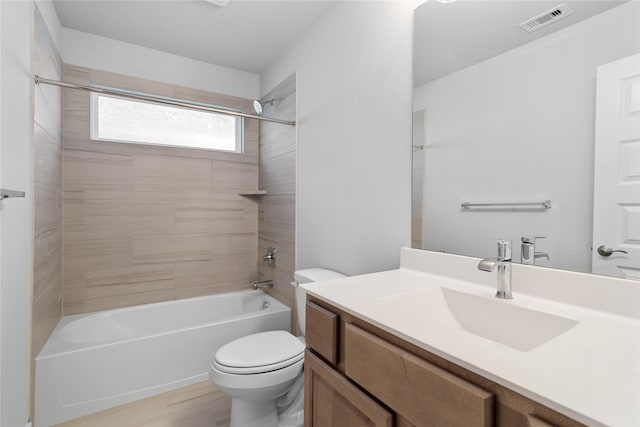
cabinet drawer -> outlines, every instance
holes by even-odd
[[[338,354],[338,338],[339,316],[336,314],[307,300],[306,305],[306,332],[305,336],[307,346],[311,348],[317,353],[333,364],[337,364]]]
[[[493,425],[493,395],[462,379],[379,338],[351,324],[346,324],[344,341],[345,349],[344,363],[346,375],[358,383],[364,388],[403,417],[416,426],[432,426],[488,427]]]

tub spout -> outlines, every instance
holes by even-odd
[[[254,282],[252,285],[252,289],[255,290],[265,288],[273,288],[273,281],[271,280],[264,280],[266,281],[262,281]]]

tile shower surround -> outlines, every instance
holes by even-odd
[[[258,122],[245,119],[245,141],[243,154],[190,149],[97,141],[89,140],[89,93],[66,89],[63,94],[63,187],[64,191],[63,238],[63,310],[66,315],[231,291],[244,288],[257,277],[258,237],[258,203],[255,199],[243,197],[237,193],[258,189]],[[169,85],[65,64],[64,79],[68,82],[87,85],[96,84],[219,105],[251,111],[251,100]]]
[[[296,188],[296,128],[268,122],[260,122],[260,142],[259,177],[260,189],[266,190],[267,194],[259,197],[259,211],[258,244],[259,249],[258,272],[261,280],[274,280],[274,287],[268,291],[271,295],[292,308],[292,328],[294,333],[299,334],[295,312],[295,297],[294,288],[290,286],[295,268],[295,210]],[[274,105],[264,104],[264,115],[289,120],[296,120],[296,76],[294,73],[261,99],[275,99]],[[275,269],[263,264],[260,257],[266,253],[267,247],[274,247],[277,251]]]
[[[62,92],[60,88],[49,86],[35,86],[34,93],[34,205],[34,249],[33,258],[32,321],[31,350],[33,379],[33,360],[40,351],[61,317],[62,311],[62,131]],[[58,80],[62,75],[62,60],[37,6],[34,10],[34,22],[35,72]]]

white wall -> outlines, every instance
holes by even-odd
[[[32,172],[33,168],[32,115],[32,102],[33,86],[31,72],[31,52],[33,16],[33,3],[29,1],[5,1],[0,1],[0,70],[0,90],[2,94],[0,101],[0,162],[1,182],[3,187],[27,192],[26,199],[11,199],[0,202],[1,249],[0,270],[0,350],[0,402],[1,412],[0,425],[8,427],[21,427],[26,425],[29,415],[30,337],[30,294],[32,275],[33,203]]]
[[[51,36],[52,40],[56,47],[60,47],[60,34],[62,29],[57,13],[53,4],[52,0],[35,0],[35,3],[39,10],[43,18]]]
[[[632,1],[536,41],[417,88],[414,94],[414,110],[425,109],[427,146],[425,163],[424,242],[427,249],[478,256],[494,256],[496,238],[514,239],[514,259],[519,259],[519,240],[522,235],[548,236],[539,242],[539,250],[549,252],[552,261],[539,264],[590,273],[592,224],[595,93],[596,66],[640,52],[640,36],[637,22],[640,15],[640,2]],[[459,208],[462,201],[536,201],[550,198],[554,206],[549,211],[530,213],[465,212]]]
[[[260,93],[259,76],[256,74],[215,65],[99,36],[62,27],[60,34],[61,43],[60,47],[61,55],[65,64],[81,66],[136,77],[224,94],[252,99],[258,98]]]
[[[412,9],[410,2],[368,2],[338,2],[292,46],[283,53],[261,76],[262,93],[266,93],[294,71],[298,73],[297,216],[297,268],[318,267],[331,268],[351,275],[394,268],[399,266],[399,248],[410,244],[411,177]]]

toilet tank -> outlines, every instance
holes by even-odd
[[[299,327],[302,335],[305,335],[306,296],[307,292],[302,288],[298,286],[299,284],[324,281],[347,277],[346,275],[330,270],[319,268],[311,268],[309,269],[298,270],[294,272],[294,282],[290,283],[295,286],[296,304],[296,309]]]

